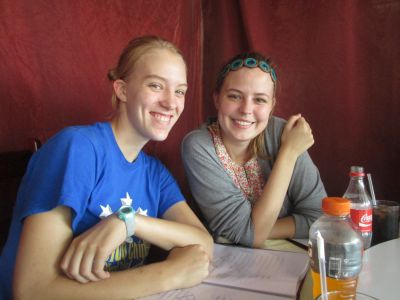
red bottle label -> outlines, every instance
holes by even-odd
[[[371,232],[372,230],[372,209],[361,210],[351,209],[350,212],[351,218],[352,220],[357,226],[361,232]]]

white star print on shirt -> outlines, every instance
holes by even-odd
[[[136,213],[142,215],[147,216],[147,214],[148,210],[146,209],[147,210],[143,210],[140,206],[136,211]]]
[[[101,205],[100,206],[102,210],[101,214],[98,216],[101,218],[105,218],[112,214],[113,213],[110,206],[109,205],[108,203],[106,207],[105,207]]]
[[[112,214],[113,212],[109,204],[107,204],[107,206],[100,205],[100,206],[102,210],[101,214],[98,216],[101,218],[105,218]],[[124,198],[120,198],[121,202],[121,207],[124,206],[132,206],[133,199],[130,196],[128,192],[126,192],[126,197]],[[138,214],[146,216],[148,215],[148,209],[145,209],[145,210],[140,207],[136,210],[136,214]],[[132,237],[127,237],[126,242],[128,243],[132,243],[133,241]]]
[[[105,218],[112,214],[113,212],[109,204],[107,204],[107,206],[100,205],[100,206],[102,210],[101,214],[98,216],[101,218]],[[132,206],[133,199],[130,196],[128,192],[126,192],[126,197],[124,198],[120,198],[121,202],[121,207],[124,206]],[[136,213],[141,215],[148,216],[148,209],[145,209],[145,210],[140,207],[136,210]]]
[[[120,198],[123,206],[132,206],[132,200],[128,192],[126,192],[126,197],[124,198]]]

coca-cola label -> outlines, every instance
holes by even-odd
[[[371,232],[372,230],[372,209],[361,210],[351,209],[350,212],[351,218],[352,220],[357,226],[361,232]]]

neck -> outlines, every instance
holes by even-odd
[[[233,161],[238,164],[243,165],[248,161],[251,159],[251,153],[249,150],[249,142],[237,143],[230,143],[225,139],[223,138],[222,140],[228,154]]]
[[[111,121],[111,126],[117,143],[122,153],[127,161],[132,162],[136,159],[139,153],[148,141],[149,140],[143,140],[137,132],[132,126],[129,121],[124,115],[119,112]]]

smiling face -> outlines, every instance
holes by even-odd
[[[257,68],[249,68],[243,67],[236,71],[232,71],[226,76],[219,92],[214,95],[214,100],[218,113],[218,121],[220,125],[222,138],[226,147],[236,145],[243,145],[247,147],[252,140],[266,128],[270,114],[275,104],[274,93],[274,84],[270,75]]]
[[[132,73],[125,81],[119,80],[124,86],[117,94],[121,102],[125,103],[125,110],[128,118],[133,130],[134,134],[138,141],[144,143],[150,140],[161,141],[166,139],[171,129],[178,119],[184,108],[185,94],[187,89],[186,70],[185,64],[181,56],[167,49],[151,49],[139,58],[135,64]]]

